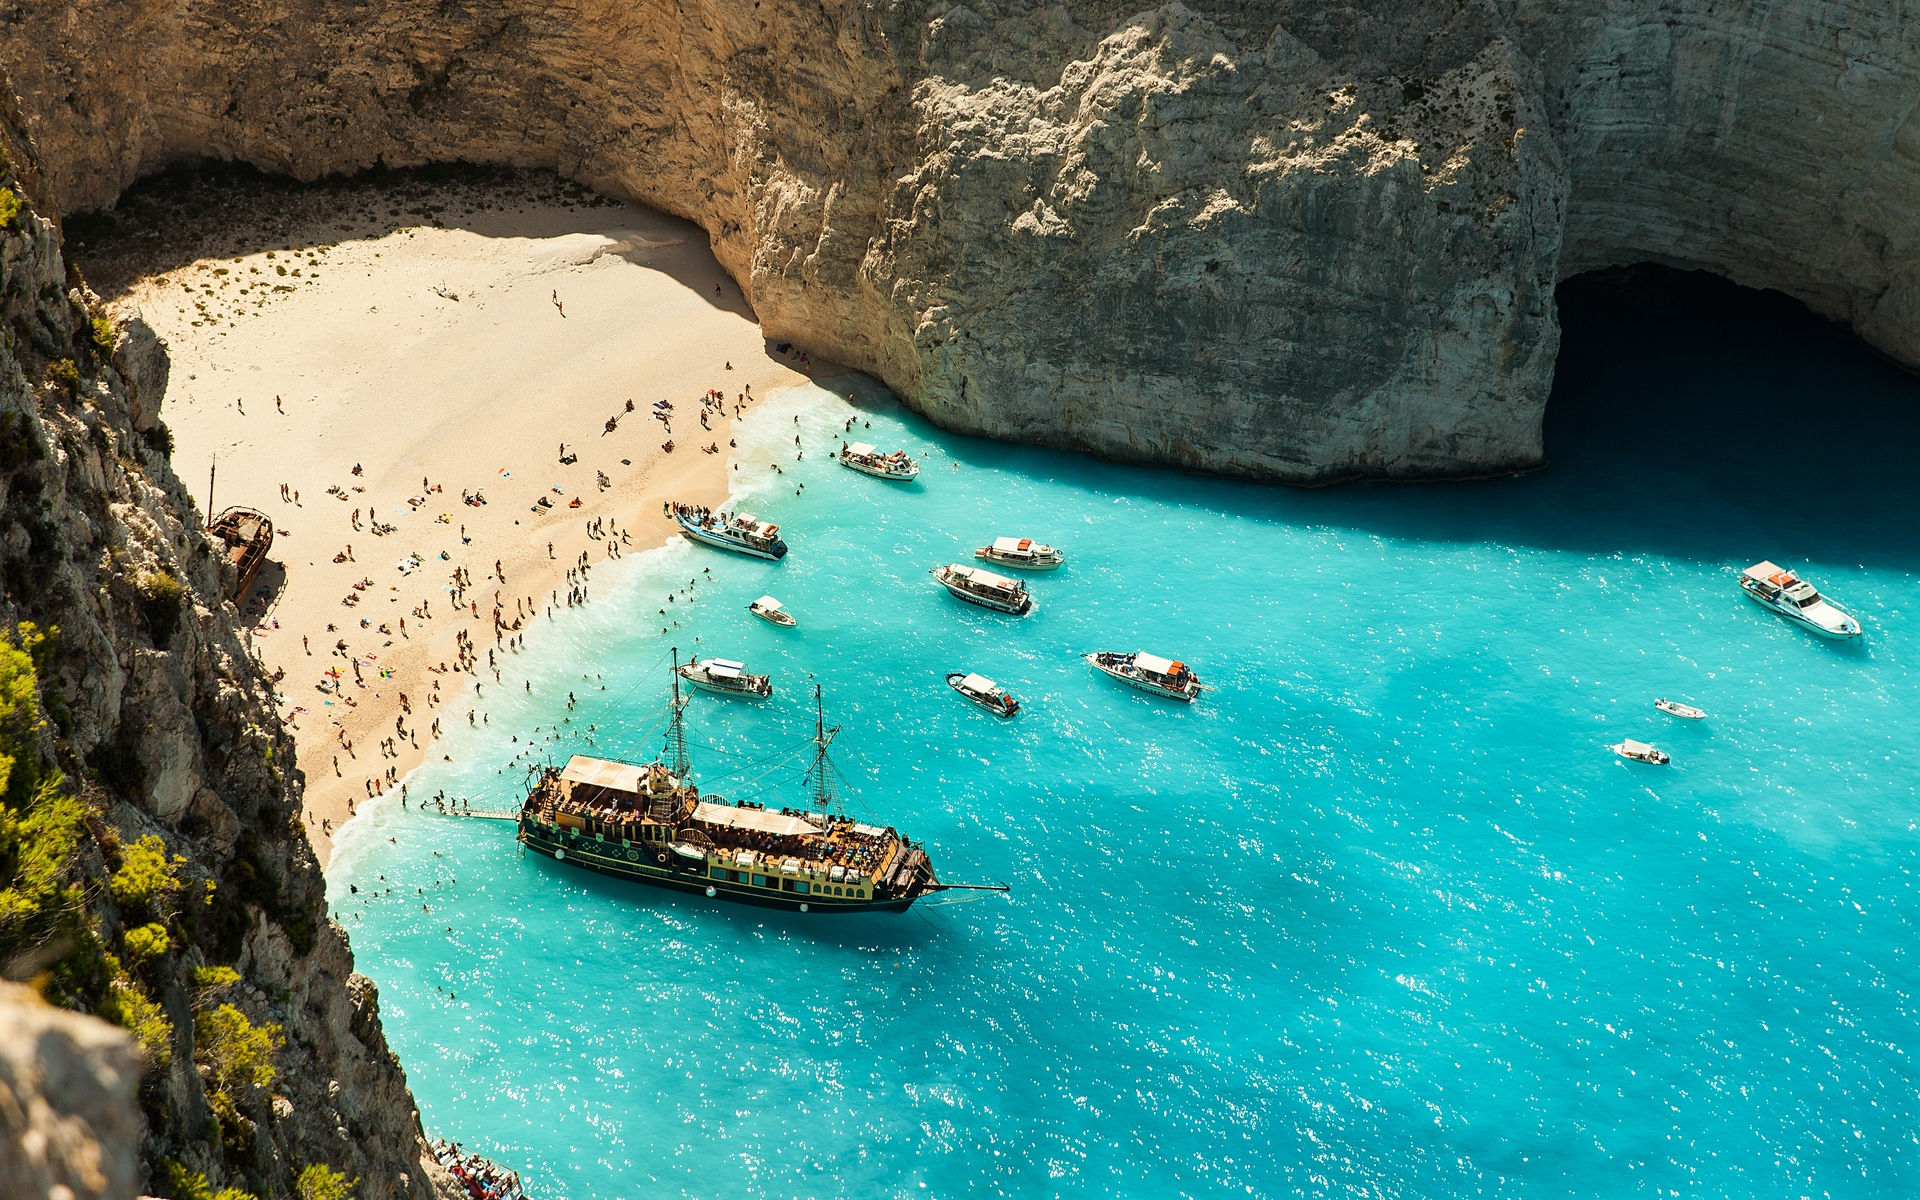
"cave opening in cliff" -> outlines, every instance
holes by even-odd
[[[1579,474],[1603,500],[1611,475],[1671,479],[1676,506],[1696,495],[1751,515],[1757,547],[1764,551],[1768,521],[1791,511],[1817,534],[1860,546],[1863,554],[1891,537],[1874,517],[1888,480],[1902,476],[1920,445],[1920,377],[1873,350],[1853,334],[1781,293],[1744,288],[1707,272],[1641,265],[1582,274],[1561,284],[1557,296],[1563,334],[1544,431],[1550,472]]]

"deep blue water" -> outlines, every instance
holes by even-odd
[[[496,1156],[554,1197],[1126,1196],[1910,1196],[1920,1189],[1920,1105],[1915,1086],[1915,587],[1920,558],[1920,384],[1790,305],[1685,277],[1641,274],[1563,288],[1568,332],[1549,423],[1550,471],[1481,484],[1288,490],[1158,472],[941,434],[884,399],[802,388],[767,401],[742,426],[741,479],[794,546],[777,566],[683,545],[594,571],[594,603],[530,634],[480,732],[457,731],[411,785],[503,808],[518,802],[516,754],[580,705],[543,753],[646,757],[659,747],[668,645],[743,658],[776,680],[771,702],[693,701],[696,778],[707,792],[797,802],[810,675],[823,682],[854,809],[926,839],[944,878],[1010,881],[1012,896],[924,903],[904,917],[808,918],[667,897],[520,854],[507,824],[426,816],[383,802],[349,828],[330,883],[430,1127]],[[1060,543],[1069,565],[1033,579],[1040,609],[1021,621],[958,604],[925,574],[998,533]],[[1863,645],[1821,642],[1740,597],[1734,573],[1762,556],[1798,567],[1867,624]],[[1098,647],[1182,656],[1218,689],[1189,709],[1120,688],[1076,657]],[[837,468],[826,453],[853,412],[869,440],[922,454],[924,481],[905,489]],[[1027,712],[1004,724],[955,698],[941,678],[948,669],[979,669],[1024,698]],[[1668,748],[1671,768],[1626,764],[1603,748],[1626,735]],[[769,590],[800,617],[799,630],[773,630],[743,611]],[[1693,725],[1654,712],[1655,695],[1688,699],[1712,715]],[[792,461],[797,414],[809,457]]]

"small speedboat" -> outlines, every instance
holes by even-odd
[[[747,674],[743,663],[735,660],[711,659],[704,662],[696,658],[676,669],[678,674],[692,686],[713,693],[743,698],[764,699],[771,695],[770,676]]]
[[[1609,749],[1622,758],[1654,765],[1667,765],[1670,761],[1669,755],[1649,744],[1626,738],[1621,743],[1610,745]]]
[[[999,537],[990,545],[977,548],[974,553],[975,558],[1001,566],[1025,570],[1046,571],[1057,569],[1064,561],[1064,554],[1054,547],[1037,543],[1028,538]]]
[[[1800,579],[1794,572],[1766,560],[1747,568],[1739,577],[1739,585],[1744,593],[1757,602],[1823,636],[1835,638],[1853,638],[1861,636],[1863,629],[1857,620],[1826,598],[1812,585]]]
[[[748,610],[751,614],[771,624],[786,627],[797,626],[797,620],[783,609],[781,602],[771,596],[763,596],[749,605]]]
[[[1133,687],[1158,695],[1190,703],[1206,688],[1198,679],[1196,674],[1182,662],[1143,652],[1127,653],[1096,652],[1083,655],[1086,661],[1100,671]]]
[[[953,672],[945,676],[949,686],[969,700],[997,716],[1010,718],[1020,710],[1019,702],[990,680],[976,673]]]
[[[1654,702],[1656,708],[1661,711],[1677,717],[1694,720],[1703,719],[1707,714],[1702,710],[1692,706],[1658,697]]]
[[[1035,603],[1023,583],[982,569],[958,564],[951,564],[933,569],[931,573],[939,583],[955,596],[970,603],[1018,616],[1031,612]]]
[[[874,445],[862,442],[849,444],[844,442],[837,458],[842,465],[875,477],[898,481],[907,481],[916,478],[920,471],[919,465],[903,451],[882,454]]]

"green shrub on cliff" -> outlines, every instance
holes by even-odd
[[[185,589],[179,580],[164,571],[145,572],[136,579],[135,589],[140,601],[140,606],[156,645],[164,649],[178,621],[184,602]]]
[[[57,780],[47,781],[24,812],[0,808],[0,876],[6,883],[0,890],[0,961],[42,941],[83,905],[83,895],[65,882],[85,832],[86,809],[79,801],[58,791]]]
[[[111,985],[108,996],[97,1011],[97,1015],[128,1030],[139,1043],[145,1053],[150,1071],[164,1071],[171,1063],[173,1028],[160,1005],[153,1001],[138,983],[124,976]]]
[[[204,1175],[190,1170],[176,1161],[163,1159],[156,1165],[153,1184],[160,1193],[171,1200],[256,1200],[255,1195],[236,1188],[225,1188],[216,1193]]]
[[[358,1182],[357,1178],[350,1180],[346,1175],[322,1164],[312,1164],[302,1169],[296,1181],[295,1190],[298,1200],[353,1200],[351,1192]]]
[[[237,1088],[269,1085],[276,1074],[271,1058],[286,1043],[281,1027],[272,1023],[256,1026],[237,1008],[230,1004],[224,1004],[196,1016],[196,1060],[207,1069],[210,1082],[217,1091],[230,1094]]]
[[[19,214],[24,207],[22,199],[11,187],[0,187],[0,228],[13,228]]]
[[[164,921],[171,918],[182,884],[178,876],[187,861],[178,855],[169,863],[164,842],[159,836],[150,834],[125,848],[121,865],[108,882],[115,901],[129,914]]]
[[[31,623],[22,623],[10,637],[0,632],[0,799],[13,808],[21,805],[37,792],[42,778],[39,738],[45,726],[38,699],[39,665],[50,640]]]
[[[41,757],[40,742],[45,727],[38,701],[39,655],[50,646],[49,637],[24,623],[10,637],[0,633],[0,962],[45,939],[82,906],[83,896],[66,882],[85,832],[86,806],[64,792],[61,776],[49,773]]]
[[[96,316],[91,319],[92,342],[96,350],[103,356],[111,354],[117,337],[113,323],[109,318]]]
[[[241,977],[237,971],[230,967],[220,966],[207,966],[193,969],[191,973],[192,982],[202,995],[214,994],[222,991],[238,983]]]
[[[171,939],[165,927],[156,922],[126,930],[124,941],[128,957],[139,967],[163,959],[172,949]]]

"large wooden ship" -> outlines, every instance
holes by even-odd
[[[255,580],[271,549],[274,533],[272,521],[259,511],[241,507],[230,507],[219,514],[207,529],[225,545],[228,558],[236,571],[236,586],[231,598],[238,601],[245,597]]]
[[[833,810],[832,768],[826,750],[837,729],[826,728],[816,685],[816,730],[812,765],[813,803],[808,809],[774,809],[703,794],[690,778],[677,673],[674,679],[666,752],[673,760],[638,763],[576,755],[563,766],[543,768],[534,781],[518,818],[519,840],[527,848],[571,866],[685,893],[805,913],[903,911],[924,896],[955,887],[1006,891],[1005,886],[941,884],[925,849],[889,827],[866,824]]]

